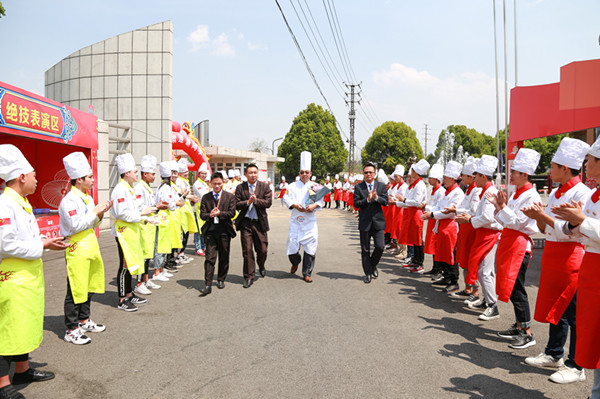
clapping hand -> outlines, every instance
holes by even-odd
[[[570,223],[571,225],[576,226],[580,225],[586,218],[582,208],[582,202],[578,202],[572,200],[571,203],[564,203],[560,205],[551,208],[552,212],[560,219],[564,220]]]
[[[520,210],[526,215],[526,216],[535,220],[540,220],[544,215],[544,209],[543,204],[538,202],[539,203],[535,203],[528,207],[526,207]]]

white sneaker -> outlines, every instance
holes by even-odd
[[[580,370],[563,365],[559,370],[554,373],[550,376],[550,380],[556,383],[563,384],[567,384],[569,383],[585,381],[586,379],[585,373],[583,369]]]
[[[84,323],[79,323],[79,330],[80,330],[82,334],[86,332],[92,332],[96,333],[105,331],[106,327],[105,325],[95,323],[95,322],[90,319],[89,319]]]
[[[529,365],[540,367],[560,368],[564,366],[564,362],[562,358],[557,360],[551,356],[544,353],[540,353],[540,354],[534,357],[527,357],[524,362]]]
[[[64,341],[72,343],[78,345],[83,345],[87,344],[91,342],[91,339],[85,335],[83,333],[79,327],[71,331],[67,330],[64,337]]]
[[[143,284],[136,286],[136,288],[134,290],[135,293],[142,295],[150,295],[152,292]]]
[[[164,270],[161,274],[163,276],[167,278],[169,278],[173,277],[173,274],[168,272],[169,271]]]
[[[147,288],[152,289],[160,289],[161,287],[160,285],[156,284],[150,280],[148,280],[145,284]]]
[[[182,255],[183,261],[184,261],[186,265],[187,264],[193,261],[193,258],[186,255]]]
[[[153,278],[152,276],[152,280],[165,282],[170,280],[164,275],[161,273],[157,275],[156,274]]]

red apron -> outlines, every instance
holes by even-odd
[[[579,269],[584,255],[584,247],[580,244],[576,242],[560,242],[546,241],[541,262],[541,270],[538,294],[535,308],[534,319],[539,322],[556,324],[561,318],[576,292],[577,286]]]
[[[384,214],[384,220],[385,218],[386,226],[384,232],[387,233],[391,233],[392,223],[392,214],[393,208],[392,210],[392,205],[382,206],[382,210]]]
[[[531,240],[528,235],[513,229],[505,228],[502,232],[498,246],[496,256],[496,290],[499,300],[507,303],[511,295],[515,282],[520,270],[527,248],[527,242]]]
[[[404,209],[396,206],[394,204],[393,215],[393,223],[394,223],[392,232],[391,234],[393,238],[397,239],[400,237],[400,233],[402,228],[402,221],[405,214]]]
[[[288,189],[282,189],[280,193],[278,198],[284,198],[282,197],[286,194],[287,190]]]
[[[334,201],[338,201],[342,199],[341,189],[334,189]]]
[[[458,238],[457,241],[456,260],[461,268],[466,269],[468,268],[468,264],[471,248],[475,240],[475,230],[470,223],[465,223],[460,225],[459,226]]]
[[[423,221],[420,217],[423,212],[420,208],[414,207],[403,208],[403,212],[401,225],[401,229],[398,236],[398,240],[399,244],[408,245],[414,245],[418,246],[423,245],[422,230],[423,232]]]
[[[349,192],[346,190],[347,191],[343,191],[342,197],[342,201],[344,202],[348,202],[349,196]]]
[[[426,232],[426,236],[425,240],[424,251],[426,254],[430,254],[435,255],[435,239],[436,237],[434,233],[433,234],[433,229],[435,225],[435,220],[433,219],[428,219],[427,223]]]
[[[452,265],[455,263],[454,255],[454,251],[457,240],[457,224],[454,219],[440,219],[438,222],[438,232],[435,239],[435,245],[436,261],[443,262]],[[434,222],[436,221],[430,218],[429,222]]]
[[[467,274],[465,280],[465,284],[474,285],[477,280],[477,274],[480,264],[491,251],[498,240],[501,231],[485,228],[475,229],[475,239],[471,246]]]
[[[598,311],[600,304],[600,280],[597,273],[600,272],[600,254],[586,252],[580,269],[577,290],[577,304],[576,313],[577,317],[576,328],[576,345],[575,360],[578,365],[584,368],[591,369],[596,369],[600,368],[600,345],[597,340],[600,334],[600,312]]]
[[[353,199],[354,196],[353,192],[349,192],[348,197],[348,205],[353,208],[356,209],[354,206]]]
[[[323,198],[324,202],[328,203],[331,202],[331,193],[327,193]]]

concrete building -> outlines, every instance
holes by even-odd
[[[213,171],[235,169],[239,169],[242,174],[245,167],[250,163],[254,163],[258,166],[259,172],[259,179],[264,181],[269,177],[274,182],[275,166],[276,162],[282,162],[286,159],[272,155],[263,153],[225,147],[216,146],[205,147],[206,154],[210,157],[210,166]]]
[[[45,73],[45,96],[80,110],[92,112],[108,124],[108,151],[104,152],[108,158],[98,160],[109,162],[109,187],[114,187],[119,179],[113,158],[120,153],[131,152],[138,163],[148,153],[155,155],[159,162],[171,159],[172,83],[173,26],[171,21],[165,21],[116,36],[80,49],[57,63]]]

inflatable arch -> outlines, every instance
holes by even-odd
[[[209,159],[203,147],[198,140],[193,134],[193,125],[189,122],[185,122],[180,125],[179,122],[173,121],[172,124],[172,146],[173,150],[182,150],[192,159],[193,164],[188,165],[188,170],[196,172],[202,163],[206,163],[208,168],[208,173],[213,174],[210,166]]]

